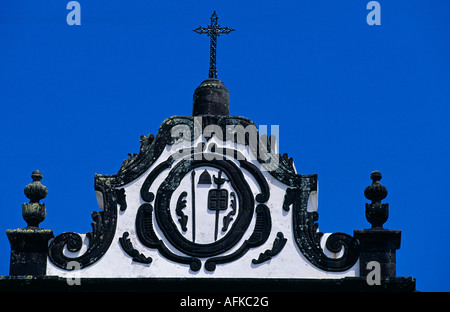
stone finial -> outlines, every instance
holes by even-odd
[[[389,214],[389,204],[380,202],[387,197],[388,191],[380,182],[382,175],[378,170],[371,173],[372,184],[365,188],[364,194],[366,198],[373,202],[365,204],[365,212],[366,218],[372,225],[372,229],[358,230],[354,230],[354,238],[358,240],[359,244],[359,262],[360,276],[369,281],[373,263],[379,264],[379,275],[381,280],[396,277],[396,250],[400,249],[401,235],[401,231],[395,230],[391,230],[383,228],[383,224],[387,221]],[[376,283],[368,285],[381,285],[375,281]]]
[[[47,188],[43,185],[40,182],[43,177],[42,171],[38,170],[34,170],[31,175],[33,182],[27,185],[24,190],[26,197],[30,199],[30,203],[39,203],[39,201],[47,196],[48,192]]]
[[[370,177],[374,183],[365,188],[364,194],[366,198],[373,202],[370,204],[366,203],[366,219],[372,224],[372,228],[382,228],[382,225],[387,221],[388,217],[388,204],[382,204],[381,201],[386,198],[388,192],[386,188],[380,182],[382,176],[379,171],[373,171]]]
[[[45,203],[39,203],[39,201],[46,197],[48,191],[46,187],[41,184],[42,172],[36,170],[31,175],[33,182],[27,185],[24,190],[25,194],[31,201],[22,205],[22,215],[28,226],[25,228],[21,228],[6,231],[7,236],[11,245],[10,272],[10,276],[37,276],[46,275],[47,260],[48,254],[48,241],[54,237],[53,231],[39,228],[38,225],[45,219],[46,213]]]
[[[46,187],[40,182],[43,177],[42,171],[36,170],[31,175],[33,182],[27,185],[24,190],[26,197],[30,199],[30,203],[24,203],[22,206],[22,214],[24,219],[27,223],[29,227],[37,227],[45,218],[46,214],[45,203],[39,203],[39,201],[46,197],[48,191]]]
[[[370,178],[372,179],[373,183],[365,189],[364,194],[366,198],[372,201],[372,203],[380,202],[386,197],[388,193],[386,187],[382,186],[380,182],[380,181],[382,177],[381,173],[378,171],[373,171],[371,174]]]

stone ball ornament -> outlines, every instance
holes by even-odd
[[[40,182],[43,177],[42,171],[36,170],[31,175],[33,182],[27,185],[24,190],[26,197],[30,199],[30,203],[24,203],[22,206],[22,215],[24,219],[27,223],[29,227],[37,227],[45,219],[46,215],[46,211],[45,204],[38,202],[47,196],[48,192],[47,188]]]
[[[370,178],[372,179],[373,183],[365,188],[364,194],[366,198],[372,201],[372,203],[366,203],[365,215],[369,223],[371,223],[373,229],[382,229],[384,224],[387,220],[389,216],[389,204],[380,202],[387,197],[388,192],[385,186],[380,183],[382,176],[379,171],[372,171]]]

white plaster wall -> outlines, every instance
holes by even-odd
[[[127,210],[118,212],[117,227],[113,241],[105,255],[92,265],[78,271],[65,271],[55,266],[48,260],[47,275],[56,275],[64,277],[186,277],[199,278],[203,277],[270,278],[337,278],[359,275],[357,262],[350,270],[343,272],[328,272],[318,269],[307,261],[297,247],[292,230],[292,209],[286,213],[282,208],[285,192],[287,187],[266,172],[262,171],[268,182],[270,189],[270,199],[266,204],[270,210],[272,221],[272,231],[266,243],[259,247],[251,249],[242,257],[232,262],[224,264],[218,264],[215,271],[211,272],[204,269],[204,264],[207,258],[202,259],[202,268],[196,272],[190,270],[189,266],[173,262],[161,256],[157,250],[151,249],[142,245],[137,238],[135,230],[135,220],[138,209],[143,202],[140,197],[140,189],[147,175],[159,164],[166,159],[176,150],[190,145],[184,142],[166,148],[158,160],[144,174],[134,181],[124,186],[126,192]],[[125,231],[129,232],[131,241],[134,247],[146,256],[153,259],[152,263],[146,264],[134,262],[131,257],[124,252],[120,246],[119,239]],[[287,243],[281,252],[270,260],[258,265],[252,264],[252,259],[257,259],[261,253],[271,248],[278,232],[282,232],[287,239]],[[243,242],[251,236],[255,223],[255,217],[251,223],[240,242],[224,254],[229,254],[239,248]],[[247,182],[256,196],[260,191],[258,185],[250,174],[243,169]],[[156,233],[173,253],[184,255],[169,244],[158,227],[157,222],[153,222]],[[167,170],[156,179],[150,190],[156,194],[157,188],[170,170]],[[308,210],[317,210],[317,194],[311,196],[309,203]],[[256,158],[249,151],[248,147],[239,146],[239,150],[243,153],[247,160]],[[66,255],[75,257],[84,253],[87,247],[87,239],[84,234],[85,246],[77,253],[72,253],[66,250]],[[185,187],[190,194],[190,184],[184,180],[179,188]],[[343,253],[334,254],[326,250],[324,252],[330,257],[340,257]],[[329,234],[324,234],[320,245],[325,249],[325,242]],[[216,143],[221,147],[223,143],[213,138],[207,144]],[[172,201],[176,201],[180,190],[172,197]],[[199,198],[198,207],[206,204]],[[197,178],[204,168],[199,168],[197,172]],[[252,161],[256,166],[261,167],[257,161]],[[233,144],[226,143],[230,147],[237,147]],[[205,243],[211,238],[204,238]],[[207,224],[204,229],[212,226]],[[198,218],[196,223],[201,222]]]

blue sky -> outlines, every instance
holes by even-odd
[[[450,1],[380,0],[382,25],[369,26],[366,21],[368,0],[340,1],[115,1],[81,1],[81,26],[70,26],[66,23],[67,1],[54,1],[0,1],[0,130],[0,146],[2,205],[0,209],[0,232],[26,226],[21,214],[21,204],[27,201],[22,189],[31,181],[31,171],[38,169],[45,174],[42,182],[50,190],[46,199],[47,217],[40,227],[54,230],[56,235],[68,231],[85,233],[91,230],[91,212],[98,209],[93,185],[95,173],[112,174],[117,172],[128,153],[139,152],[139,135],[156,133],[164,118],[175,115],[191,115],[193,90],[207,77],[209,62],[209,38],[191,32],[195,27],[208,25],[213,11],[217,11],[220,25],[235,28],[235,32],[219,38],[217,58],[218,76],[231,92],[231,115],[248,117],[258,125],[279,125],[279,150],[293,158],[299,174],[319,174],[319,227],[322,232],[346,232],[371,227],[364,217],[364,188],[370,184],[370,172],[377,169],[383,173],[382,183],[389,190],[390,217],[384,227],[402,231],[401,249],[397,253],[397,276],[415,276],[418,291],[450,291],[448,260],[450,256],[448,186],[450,150],[449,143],[450,53]],[[0,275],[9,275],[9,243],[5,233],[0,238]]]

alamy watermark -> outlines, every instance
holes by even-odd
[[[379,262],[377,261],[371,261],[367,263],[366,268],[368,270],[372,270],[367,274],[366,281],[369,286],[376,285],[381,285],[381,266]]]
[[[76,25],[81,25],[81,6],[79,2],[77,1],[71,1],[67,3],[66,9],[71,11],[67,14],[66,19],[67,24],[71,26]]]
[[[223,127],[216,124],[210,124],[203,128],[202,123],[202,117],[194,117],[193,134],[191,126],[184,124],[176,125],[171,130],[171,136],[175,141],[175,143],[190,142],[190,148],[184,148],[179,150],[178,157],[191,157],[195,160],[222,160],[226,157],[235,158],[238,160],[258,160],[261,164],[263,170],[270,171],[276,170],[279,165],[278,143],[279,133],[279,125],[270,125],[270,137],[267,133],[268,127],[263,125],[258,128],[253,124],[245,126],[238,124],[230,124]],[[205,150],[198,145],[197,138],[203,138],[208,139],[214,137],[217,141],[214,143],[208,143]],[[249,148],[248,158],[245,157],[243,153],[237,152],[238,146]],[[215,143],[224,143],[221,146]]]
[[[70,10],[66,17],[66,21],[69,26],[81,25],[81,6],[79,1],[69,1],[66,6],[66,10]],[[377,1],[369,1],[366,6],[366,9],[371,11],[366,15],[366,20],[367,24],[371,26],[376,25],[381,25],[381,4]]]
[[[77,285],[81,285],[81,281],[79,275],[81,267],[81,264],[77,261],[73,261],[75,260],[68,262],[66,268],[68,270],[72,270],[73,273],[74,271],[74,276],[67,277],[66,280],[67,284],[70,286]]]
[[[371,10],[367,15],[366,20],[367,24],[371,26],[374,25],[381,25],[381,7],[379,2],[377,1],[370,1],[369,3],[368,1],[366,8],[367,10]]]

